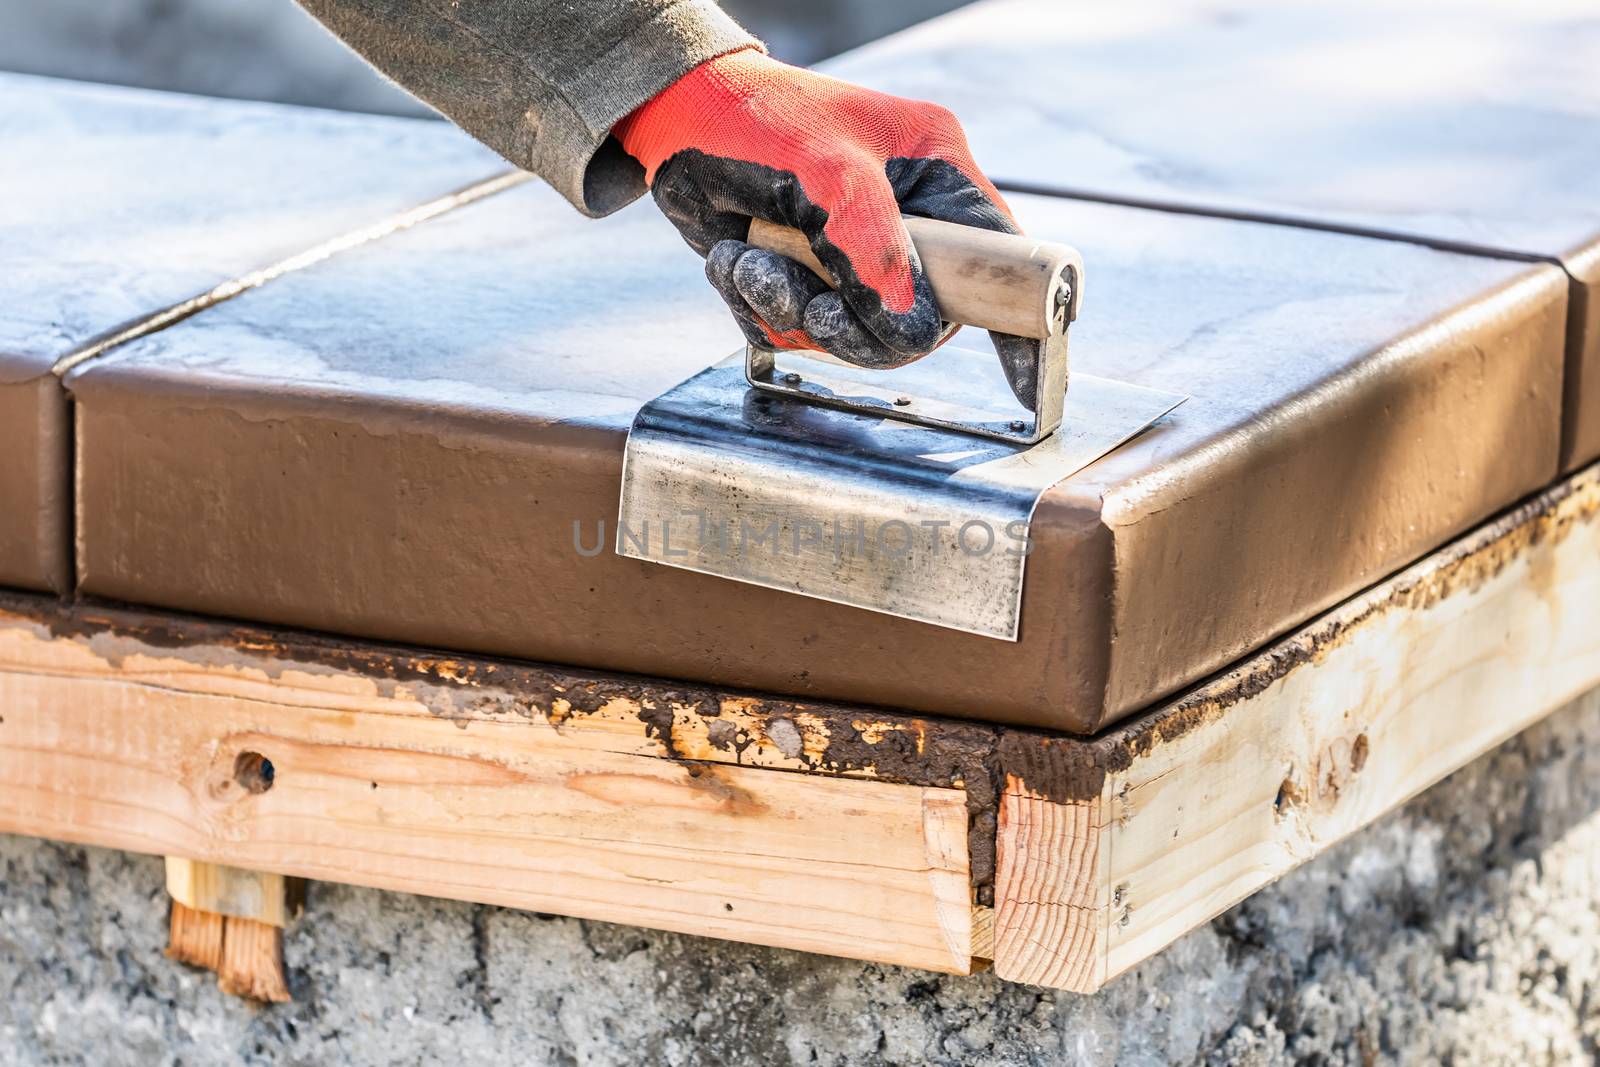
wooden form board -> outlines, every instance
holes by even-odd
[[[990,958],[1002,978],[1089,992],[1600,681],[1600,469],[1589,469],[1306,626],[1193,692],[1094,740],[767,697],[675,683],[371,645],[30,596],[0,595],[0,829],[270,872],[521,907],[965,974]]]
[[[1081,796],[1051,799],[1010,774],[1001,798],[995,926],[995,971],[1007,979],[1090,992],[1600,682],[1600,474],[1592,468],[1311,623],[1181,699],[1086,746],[1058,744],[1052,758],[1080,768]]]
[[[104,632],[88,639],[53,637],[37,623],[8,612],[0,623],[0,829],[286,874],[567,914],[957,972],[971,969],[972,907],[963,791],[830,776],[804,776],[719,761],[670,760],[634,717],[537,715],[527,708],[444,705],[412,685],[196,643],[179,656],[144,641]]]

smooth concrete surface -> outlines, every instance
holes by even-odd
[[[689,251],[649,203],[588,223],[539,185],[522,187],[291,276],[97,360],[67,379],[78,406],[79,581],[85,592],[121,600],[379,638],[1088,732],[1213,671],[1548,482],[1555,475],[1567,286],[1557,267],[1449,254],[1405,244],[1039,197],[1016,198],[1031,232],[1076,241],[1092,265],[1072,348],[1074,369],[1193,396],[1151,432],[1047,493],[1036,515],[1019,643],[1011,644],[592,551],[602,525],[613,536],[624,435],[638,404],[738,348],[739,336]]]
[[[0,190],[0,350],[58,355],[103,331],[325,241],[505,169],[506,163],[445,124],[97,86],[0,73]]]
[[[1115,4],[1054,0],[985,0],[825,63],[828,72],[893,93],[939,101],[962,118],[978,162],[1000,183],[1158,202],[1198,211],[1228,210],[1542,258],[1566,265],[1579,299],[1600,300],[1600,76],[1600,7],[1589,0],[1510,4],[1492,0],[1366,0],[1335,4],[1296,4],[1265,0],[1132,0]],[[1592,319],[1575,317],[1566,406],[1565,468],[1573,470],[1600,455],[1600,330]]]
[[[65,396],[48,371],[58,357],[99,334],[331,238],[506,168],[494,155],[442,123],[345,115],[272,105],[233,103],[0,73],[0,411],[0,583],[62,594],[71,590],[70,410]]]
[[[1590,1065],[1600,1054],[1600,692],[1590,693],[1088,998],[1002,983],[988,975],[958,978],[606,925],[320,884],[311,885],[309,910],[286,937],[292,1005],[258,1009],[218,993],[213,976],[164,959],[167,907],[160,859],[0,836],[0,1059],[17,1066],[89,1060],[106,1067],[155,1063],[224,1064],[837,1065],[914,1064],[983,1067],[1058,1063],[1095,1067],[1275,1067],[1279,1065]]]

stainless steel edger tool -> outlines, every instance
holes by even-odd
[[[623,555],[1007,640],[1017,640],[1031,516],[1040,494],[1118,447],[1179,405],[1185,397],[1068,371],[1068,331],[1079,312],[1084,274],[1081,256],[1068,246],[910,217],[906,223],[945,320],[1037,340],[1036,412],[1018,406],[993,356],[947,345],[917,363],[891,371],[861,369],[818,353],[775,351],[750,346],[647,403],[634,419],[625,451],[616,550]],[[750,243],[793,257],[829,279],[799,231],[757,222],[751,225]]]

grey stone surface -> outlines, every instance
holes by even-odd
[[[344,1063],[709,1064],[738,1063],[1145,1064],[1592,1064],[1600,1052],[1600,691],[1578,701],[1089,998],[1006,984],[987,976],[953,978],[608,925],[327,885],[314,885],[309,911],[288,937],[293,1006],[260,1009],[219,994],[210,976],[163,959],[167,905],[158,859],[0,836],[0,1063],[95,1062],[102,1064]]]

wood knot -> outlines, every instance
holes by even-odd
[[[1322,747],[1313,760],[1308,781],[1303,782],[1298,767],[1291,767],[1280,785],[1274,800],[1275,813],[1281,818],[1310,805],[1325,811],[1335,806],[1343,792],[1363,770],[1370,756],[1370,740],[1364,731],[1352,740],[1341,737]]]

